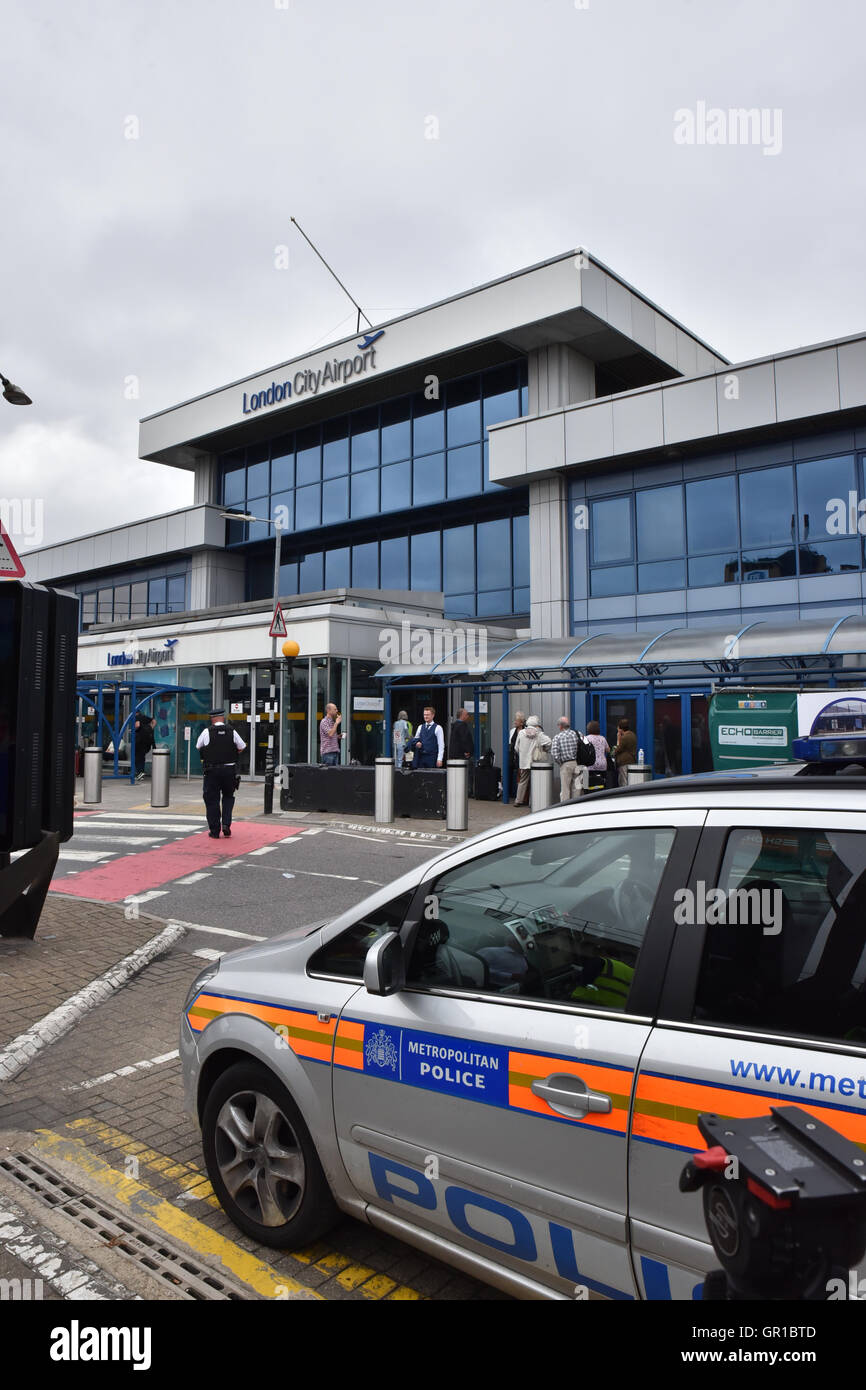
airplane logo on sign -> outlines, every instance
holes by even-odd
[[[7,579],[23,578],[25,570],[1,521],[0,521],[0,578]]]

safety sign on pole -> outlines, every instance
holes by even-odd
[[[270,638],[283,638],[287,637],[287,628],[282,608],[279,602],[277,602],[269,632]]]
[[[0,519],[0,578],[7,579],[24,578],[25,570]]]

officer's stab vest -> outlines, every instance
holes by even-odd
[[[216,765],[237,763],[237,750],[234,742],[233,733],[224,725],[216,725],[209,728],[209,742],[200,750],[202,762],[206,769]]]
[[[603,958],[603,966],[592,985],[578,987],[572,993],[572,999],[616,1009],[625,1009],[634,974],[634,970],[623,962],[610,958]]]

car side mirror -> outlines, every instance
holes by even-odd
[[[365,957],[363,973],[364,988],[370,993],[376,995],[390,995],[404,988],[406,978],[405,961],[405,953],[399,932],[391,931],[386,933],[371,946]]]

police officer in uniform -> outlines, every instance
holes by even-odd
[[[200,750],[204,771],[203,795],[206,808],[210,838],[219,838],[221,824],[224,837],[230,837],[232,812],[235,796],[237,769],[237,752],[245,749],[246,745],[236,732],[227,728],[224,712],[220,709],[215,709],[210,712],[211,725],[198,738],[196,748]]]

